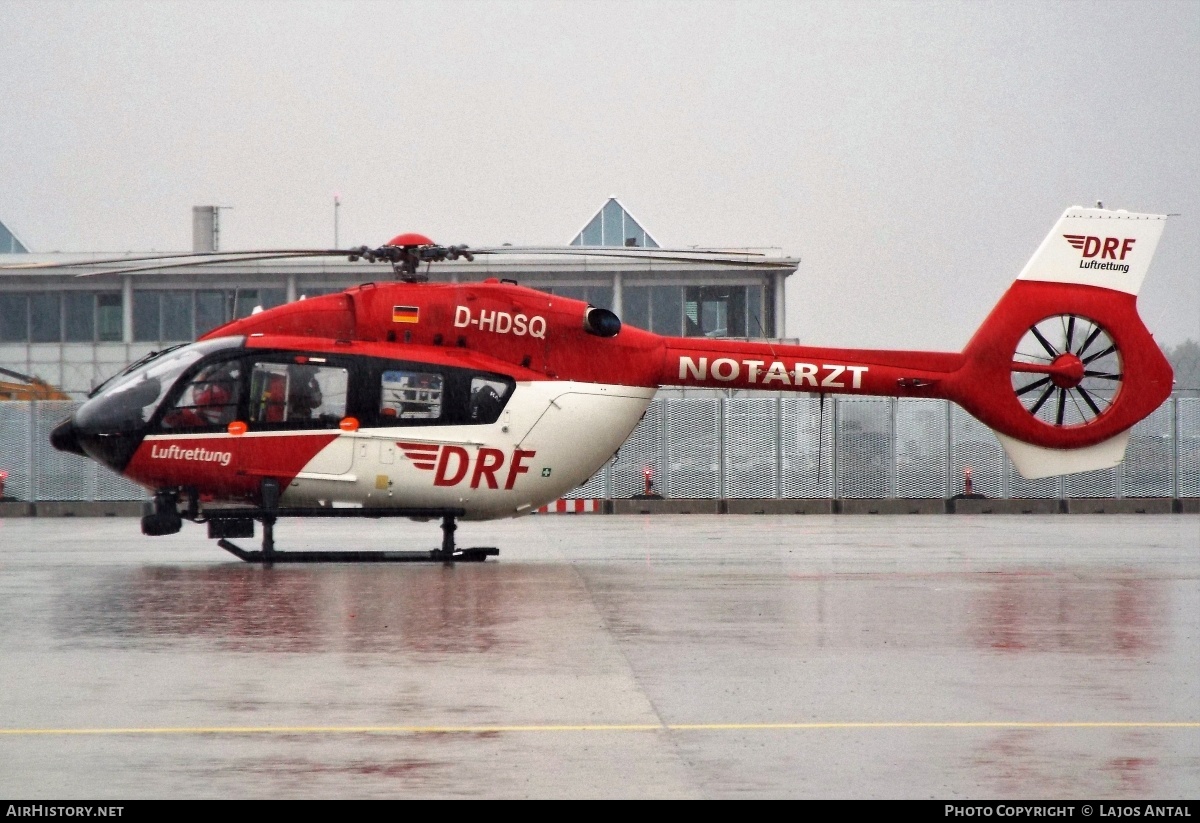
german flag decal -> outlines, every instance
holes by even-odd
[[[397,306],[393,307],[392,319],[394,323],[419,323],[419,308],[414,306]]]

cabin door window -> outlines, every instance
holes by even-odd
[[[288,427],[311,428],[336,428],[345,415],[348,385],[347,369],[319,364],[315,358],[304,358],[305,362],[282,363],[258,362],[253,364],[250,380],[249,417],[252,424],[284,424]]]

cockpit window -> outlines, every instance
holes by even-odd
[[[126,376],[154,361],[176,350],[184,347],[187,343],[181,343],[158,350],[152,351],[141,358],[128,365],[123,369],[97,386],[88,394],[89,398],[95,396],[111,386],[123,381]]]
[[[241,392],[242,363],[239,359],[211,364],[203,368],[184,389],[173,406],[162,418],[161,425],[164,429],[200,429],[214,427],[223,428],[236,419]]]
[[[220,350],[240,345],[242,338],[224,338],[187,345],[164,353],[113,379],[81,407],[74,418],[76,426],[85,431],[126,432],[141,429],[157,409],[164,397],[182,374],[207,355]]]

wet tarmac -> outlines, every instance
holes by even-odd
[[[538,516],[459,528],[459,545],[499,545],[500,559],[454,567],[401,565],[249,566],[222,552],[195,525],[172,537],[144,538],[133,519],[0,519],[0,796],[31,798],[692,798],[1183,799],[1200,797],[1200,527],[1198,516]],[[281,549],[431,549],[438,541],[437,525],[386,521],[283,523],[276,533]]]

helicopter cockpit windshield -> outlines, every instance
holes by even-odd
[[[145,359],[100,387],[70,418],[56,426],[50,441],[61,450],[89,456],[120,472],[134,456],[146,436],[193,435],[226,436],[232,423],[238,423],[242,433],[339,430],[347,417],[363,428],[481,425],[495,424],[516,387],[514,379],[503,374],[444,364],[327,352],[245,348],[246,337],[232,336],[187,344]]]
[[[242,346],[242,337],[230,337],[194,343],[166,351],[121,375],[104,386],[77,411],[73,419],[75,428],[81,433],[130,433],[139,431],[144,427],[179,377],[202,358],[217,351]]]

